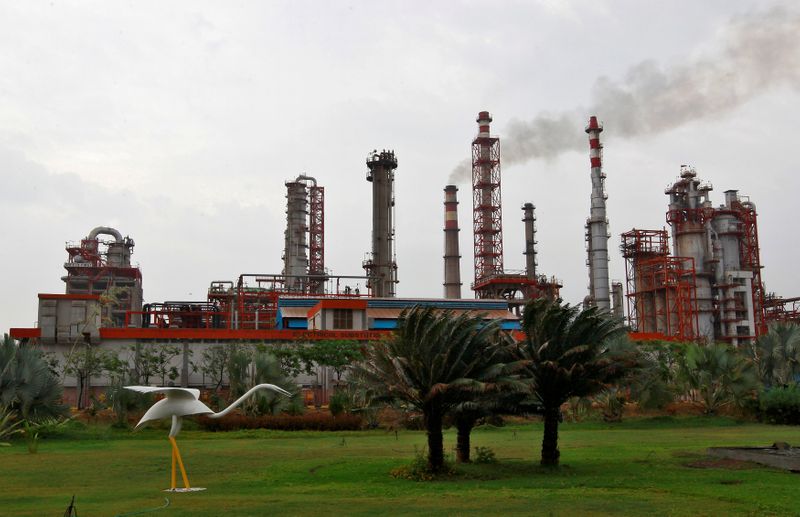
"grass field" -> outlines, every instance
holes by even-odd
[[[562,466],[554,471],[540,468],[537,461],[542,430],[541,424],[477,429],[473,435],[473,446],[491,447],[498,457],[498,464],[460,466],[458,477],[428,483],[391,478],[389,470],[409,463],[426,440],[423,432],[401,431],[398,436],[382,431],[330,433],[251,431],[220,433],[183,431],[178,440],[193,486],[207,487],[207,491],[188,494],[170,494],[160,491],[168,486],[170,449],[166,430],[147,430],[135,434],[98,427],[72,432],[69,436],[42,440],[37,454],[29,454],[23,441],[0,449],[0,515],[29,516],[61,516],[74,493],[80,517],[126,514],[160,506],[169,498],[168,508],[144,514],[157,516],[330,515],[796,515],[800,510],[800,477],[795,474],[746,464],[734,469],[690,467],[686,465],[704,459],[706,446],[767,445],[775,441],[800,442],[800,428],[737,423],[726,419],[695,418],[681,419],[661,418],[630,421],[613,425],[599,423],[563,424],[561,435]],[[452,448],[455,438],[451,431],[445,435],[445,445]]]

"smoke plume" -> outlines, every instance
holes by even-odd
[[[715,45],[718,51],[675,65],[664,67],[652,61],[645,61],[629,68],[622,78],[617,80],[601,77],[596,80],[592,92],[592,106],[590,110],[576,109],[555,114],[542,113],[530,121],[511,120],[502,139],[502,159],[505,164],[522,163],[539,158],[554,158],[563,152],[588,148],[583,129],[589,114],[596,113],[614,135],[629,138],[660,133],[694,121],[728,112],[770,89],[785,87],[800,91],[800,12],[778,7],[771,10],[734,17],[725,27]],[[451,183],[468,181],[471,167],[468,159],[454,169],[450,177]]]

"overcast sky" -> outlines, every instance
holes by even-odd
[[[603,120],[612,279],[625,279],[618,234],[632,228],[660,228],[665,225],[665,187],[676,179],[681,164],[690,164],[714,186],[713,201],[721,204],[724,190],[737,189],[757,204],[766,289],[787,296],[800,296],[798,210],[797,124],[800,111],[800,23],[792,2],[721,0],[689,1],[365,2],[74,2],[0,1],[0,329],[35,325],[38,292],[63,293],[65,241],[78,241],[96,226],[112,226],[135,240],[134,259],[142,268],[145,301],[203,299],[211,280],[233,280],[241,273],[280,272],[285,220],[285,181],[305,172],[326,188],[326,264],[335,274],[362,275],[361,262],[370,247],[370,184],[365,181],[365,156],[373,148],[394,148],[400,163],[395,177],[399,297],[442,296],[442,188],[470,151],[478,111],[489,110],[495,119],[491,130],[501,137],[503,215],[506,269],[523,268],[522,203],[537,205],[539,271],[563,279],[565,300],[580,303],[588,288],[583,226],[588,215],[590,189],[588,147],[583,127],[591,113]],[[462,269],[466,297],[473,270],[470,190],[462,183],[460,212]]]

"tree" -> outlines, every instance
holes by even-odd
[[[35,421],[43,419],[64,416],[68,409],[61,403],[62,389],[58,379],[50,370],[40,351],[28,346],[20,346],[6,334],[0,345],[0,405],[1,413],[13,413],[19,415],[22,419]]]
[[[263,346],[242,346],[231,352],[229,358],[228,368],[230,383],[230,394],[232,399],[237,398],[257,384],[266,383],[277,384],[293,394],[291,399],[270,391],[261,391],[244,402],[242,408],[245,414],[252,416],[268,414],[273,415],[278,413],[282,410],[287,409],[295,402],[298,394],[296,385],[283,373],[279,359]]]
[[[485,323],[481,317],[464,314],[457,316],[448,311],[438,311],[430,307],[415,307],[402,312],[393,338],[375,345],[368,350],[366,360],[358,371],[370,384],[382,390],[382,399],[401,401],[421,411],[426,429],[428,446],[428,469],[433,472],[440,472],[444,466],[442,426],[444,415],[456,405],[475,393],[493,389],[493,381],[484,381],[479,379],[495,379],[505,366],[499,361],[502,348],[499,344],[500,327],[497,321]]]
[[[76,378],[77,388],[77,408],[82,409],[86,406],[87,391],[92,377],[100,374],[107,370],[109,363],[113,356],[106,351],[99,348],[91,344],[87,339],[82,343],[74,345],[65,359],[64,368],[64,374],[71,375]]]
[[[528,381],[535,396],[541,404],[544,420],[544,429],[541,453],[541,465],[558,466],[560,454],[558,447],[558,428],[560,417],[560,407],[571,397],[588,396],[599,392],[624,375],[635,363],[630,354],[609,345],[609,340],[624,332],[621,321],[612,317],[609,313],[594,307],[583,310],[557,300],[536,299],[527,303],[524,310],[522,324],[525,338],[516,349],[517,358],[525,363],[519,374]]]
[[[699,398],[707,414],[713,414],[723,407],[732,404],[741,404],[746,398],[754,396],[758,383],[752,363],[730,346],[725,344],[718,343],[705,346],[696,344],[687,345],[684,353],[679,359],[679,380],[683,382],[690,394]]]
[[[311,344],[307,353],[307,357],[317,365],[331,367],[337,375],[337,381],[341,381],[343,373],[351,366],[364,358],[362,347],[359,342],[350,340],[321,340]]]
[[[221,344],[217,345],[213,345],[202,352],[202,359],[199,367],[204,376],[208,375],[211,381],[215,385],[214,390],[219,391],[227,375],[227,371],[230,355],[233,349],[233,345],[227,344]]]
[[[145,385],[149,385],[151,381],[151,377],[160,377],[161,386],[166,386],[167,378],[174,382],[179,376],[178,368],[170,363],[176,357],[181,354],[180,348],[171,345],[161,344],[137,344],[131,346],[130,350],[133,356],[133,367],[132,378]]]

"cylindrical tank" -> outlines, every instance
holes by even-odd
[[[668,220],[671,224],[675,257],[693,257],[696,271],[696,289],[698,320],[698,334],[710,340],[714,340],[714,303],[711,286],[714,273],[712,267],[712,251],[709,247],[711,240],[708,228],[705,223],[706,214],[712,209],[708,195],[712,188],[710,184],[702,184],[693,168],[683,165],[681,169],[680,179],[664,192],[670,196]]]
[[[444,190],[445,195],[444,204],[444,297],[448,299],[461,299],[460,257],[459,245],[458,206],[457,194],[458,190],[457,185],[447,185]]]
[[[306,184],[301,181],[286,182],[287,192],[287,226],[285,232],[284,265],[284,272],[286,276],[286,287],[290,290],[303,290],[303,276],[307,274],[308,262],[307,220],[308,216],[308,201]]]

